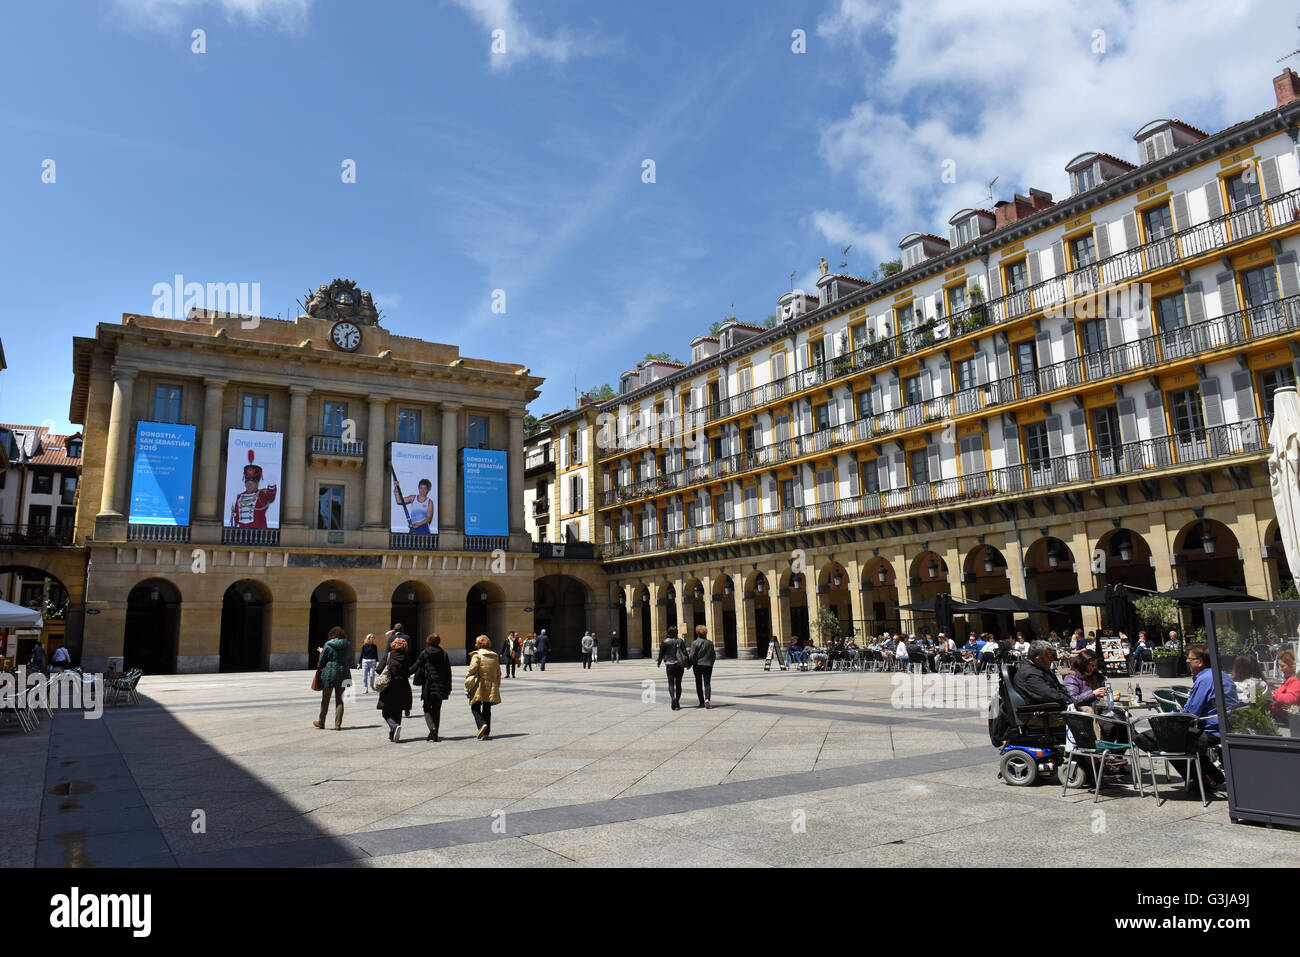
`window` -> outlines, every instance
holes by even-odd
[[[813,407],[814,415],[815,429],[820,430],[829,428],[829,403],[824,403]]]
[[[569,435],[570,461],[570,465],[576,465],[581,463],[583,459],[582,452],[582,444],[579,430],[574,430]]]
[[[1114,404],[1092,410],[1093,437],[1096,450],[1103,455],[1117,456],[1122,444],[1117,408]]]
[[[692,390],[687,389],[679,394],[679,406],[683,413],[690,411],[692,403]]]
[[[774,383],[778,383],[787,376],[786,359],[786,352],[779,352],[772,355],[771,360],[771,375]]]
[[[1180,442],[1187,442],[1204,437],[1204,421],[1199,386],[1170,393],[1170,397],[1174,431]]]
[[[1090,355],[1104,352],[1108,345],[1105,324],[1105,320],[1095,319],[1084,322],[1080,326],[1080,332],[1083,352]]]
[[[170,385],[157,385],[155,390],[153,420],[162,423],[179,423],[181,408],[181,387]]]
[[[976,237],[976,217],[971,217],[955,225],[953,230],[954,244],[958,246],[973,241]]]
[[[38,472],[33,474],[31,490],[33,494],[51,494],[53,490],[53,477],[52,473],[44,473]]]
[[[756,427],[750,427],[742,430],[743,447],[745,451],[751,452],[755,449],[756,441]]]
[[[583,481],[581,476],[573,476],[571,479],[571,512],[580,512],[583,508]]]
[[[748,392],[752,387],[752,371],[751,367],[745,367],[738,370],[738,392],[742,394]]]
[[[1155,306],[1159,329],[1161,333],[1168,334],[1187,326],[1187,321],[1184,300],[1182,292],[1169,295],[1155,299]]]
[[[849,327],[852,347],[856,349],[862,348],[867,343],[866,326],[866,322],[858,322]]]
[[[548,485],[547,480],[543,479],[537,481],[535,488],[535,498],[540,501],[546,499]],[[608,479],[605,484],[608,486]]]
[[[1279,296],[1277,280],[1274,268],[1271,264],[1242,272],[1241,277],[1242,287],[1247,307],[1257,307],[1277,300]]]
[[[319,503],[317,528],[327,530],[342,530],[343,526],[344,492],[344,485],[321,485],[318,490]]]
[[[930,481],[927,449],[923,447],[911,451],[909,455],[910,477],[911,484],[916,485],[926,484]]]
[[[868,390],[857,393],[856,398],[857,412],[859,418],[865,418],[869,417],[873,414],[872,405],[872,393]]]
[[[1265,417],[1271,423],[1274,413],[1274,393],[1276,389],[1286,387],[1296,388],[1297,382],[1293,366],[1289,364],[1272,369],[1262,370],[1258,373],[1258,392],[1262,399]],[[1238,420],[1244,420],[1254,417],[1255,409],[1238,409]]]
[[[421,437],[421,411],[411,409],[399,409],[398,416],[397,440],[402,443],[419,444]]]
[[[1038,366],[1036,345],[1034,341],[1025,341],[1017,344],[1015,348],[1016,372],[1022,375],[1036,372]]]
[[[717,436],[710,439],[710,456],[713,461],[719,460],[723,458],[722,444],[722,440],[721,436]]]
[[[824,340],[820,339],[809,344],[809,346],[812,366],[818,366],[822,364],[825,358],[824,345]]]
[[[55,521],[57,531],[69,532],[74,528],[76,512],[75,508],[58,508]]]
[[[77,475],[62,475],[60,503],[64,505],[71,505],[75,504],[77,484]]]
[[[30,506],[28,516],[28,527],[29,531],[45,530],[49,528],[51,517],[51,510],[49,506]]]
[[[1008,293],[1012,293],[1022,291],[1028,287],[1027,260],[1023,259],[1017,262],[1004,267],[1004,273],[1006,281],[1006,289]]]
[[[1095,242],[1093,233],[1089,232],[1084,235],[1070,240],[1071,257],[1073,268],[1078,269],[1092,264],[1096,262]]]
[[[917,324],[914,308],[910,303],[896,310],[896,316],[897,328],[899,332],[911,331]]]
[[[1175,233],[1169,203],[1147,210],[1142,213],[1148,241],[1164,238]]]
[[[863,493],[879,493],[879,473],[876,461],[859,462],[859,472],[860,486]]]
[[[82,453],[82,439],[78,438],[73,438],[68,441],[66,447],[66,455],[70,458],[80,458]]]
[[[795,500],[793,479],[789,478],[781,480],[779,488],[780,494],[779,508],[783,509],[788,509],[796,507],[798,503]]]
[[[1076,193],[1084,192],[1094,187],[1097,183],[1095,166],[1090,166],[1072,174],[1074,181]]]
[[[919,264],[923,260],[922,247],[920,243],[909,246],[903,253],[903,263],[904,268],[910,268]]]
[[[1048,441],[1048,431],[1045,423],[1040,423],[1023,427],[1023,441],[1027,463],[1031,469],[1040,470],[1046,469],[1050,463],[1050,449]]]
[[[947,290],[948,312],[950,316],[955,315],[967,309],[968,305],[968,294],[966,285],[964,283]]]
[[[341,437],[344,433],[348,419],[348,403],[327,400],[323,404],[323,414],[322,431],[325,436]]]
[[[971,357],[963,360],[958,360],[955,365],[956,386],[959,391],[973,388],[978,384],[975,358]]]
[[[1231,211],[1236,211],[1257,204],[1262,200],[1257,178],[1253,168],[1242,172],[1225,180]]]
[[[919,374],[913,376],[905,377],[902,381],[902,400],[904,405],[913,405],[918,404],[923,401],[921,385],[921,378]]]
[[[485,416],[468,415],[467,448],[489,448],[489,418]]]
[[[266,421],[268,402],[268,396],[264,394],[243,394],[241,401],[241,415],[240,420],[242,429],[262,431],[266,430]]]

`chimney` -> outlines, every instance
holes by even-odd
[[[1278,76],[1274,78],[1273,82],[1277,104],[1279,108],[1291,103],[1300,99],[1300,78],[1289,66]]]
[[[995,228],[1001,228],[1014,223],[1028,215],[1034,211],[1034,207],[1030,200],[1020,194],[1016,194],[1013,201],[1001,201],[995,204]]]
[[[1029,189],[1030,197],[1034,210],[1045,209],[1055,204],[1050,193],[1034,188]]]

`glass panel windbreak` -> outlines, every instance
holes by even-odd
[[[1262,602],[1241,608],[1207,606],[1205,610],[1207,637],[1215,649],[1225,698],[1231,686],[1237,702],[1235,707],[1227,708],[1227,722],[1220,721],[1221,728],[1232,734],[1278,737],[1296,737],[1300,731],[1300,680],[1296,675],[1294,659],[1300,648],[1300,602]],[[1216,711],[1227,703],[1220,699]]]

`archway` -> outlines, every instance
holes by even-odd
[[[409,580],[396,587],[391,597],[389,623],[394,626],[400,623],[404,632],[412,638],[416,650],[423,648],[425,636],[433,631],[434,618],[433,595],[431,589],[421,581]]]
[[[10,629],[0,658],[13,658],[15,665],[28,662],[35,645],[39,642],[45,646],[45,661],[49,661],[52,653],[63,643],[70,604],[68,590],[62,581],[47,571],[31,566],[15,564],[0,566],[0,599],[44,612],[44,627],[39,634],[19,636]]]
[[[964,562],[964,577],[967,595],[971,601],[976,602],[1010,593],[1011,589],[1006,560],[995,546],[981,545],[970,551]],[[972,630],[979,632],[1000,630],[1000,618],[1009,623],[1010,616],[1001,616],[997,614],[966,615]]]
[[[505,636],[505,593],[499,585],[491,582],[480,581],[468,590],[466,596],[466,627],[465,648],[467,656],[473,652],[476,638],[481,634],[486,634],[491,639],[493,648],[498,647]],[[547,630],[552,643],[551,657],[556,657],[557,646],[562,647],[562,636]]]
[[[767,578],[762,572],[754,571],[747,577],[744,588],[743,601],[753,603],[756,646],[759,658],[766,658],[767,647],[773,637],[771,620],[771,588]]]
[[[354,648],[359,649],[360,645],[354,632],[355,610],[355,593],[349,585],[337,580],[328,580],[317,586],[312,593],[309,623],[309,633],[307,637],[308,667],[315,670],[319,656],[318,649],[324,644],[330,631],[335,627],[343,628]]]
[[[1097,576],[1099,585],[1123,584],[1150,592],[1156,592],[1156,579],[1151,549],[1143,536],[1123,527],[1110,530],[1098,540],[1096,550],[1102,552],[1102,569]]]
[[[579,659],[581,637],[591,627],[587,620],[588,589],[580,580],[564,575],[547,575],[534,582],[534,631],[539,634],[545,628],[551,641],[551,660],[575,660]]]
[[[648,587],[642,586],[633,612],[639,616],[641,624],[641,644],[643,657],[649,658],[653,655],[652,636],[652,613],[650,593]]]
[[[270,633],[272,594],[263,584],[251,579],[245,579],[231,584],[223,595],[219,652],[219,672],[241,672],[267,670],[269,663],[269,648],[265,640]]]
[[[1236,536],[1226,524],[1212,519],[1198,519],[1183,527],[1175,538],[1175,550],[1184,585],[1199,583],[1237,591],[1246,595],[1245,571]],[[1192,628],[1204,626],[1203,606],[1197,605],[1191,608]]]
[[[694,634],[694,629],[698,626],[707,624],[706,603],[712,596],[707,595],[700,580],[693,578],[685,581],[683,585],[683,612],[684,618],[682,634],[688,641],[693,640]],[[717,643],[717,637],[710,636],[711,639]]]
[[[1294,586],[1294,580],[1289,565],[1276,518],[1270,525],[1264,536],[1268,549],[1269,556],[1267,560],[1271,567],[1274,581],[1278,589],[1285,589],[1289,586]],[[1270,595],[1261,597],[1274,598]]]
[[[909,589],[912,603],[931,601],[939,594],[951,594],[951,585],[945,560],[936,552],[928,550],[920,553],[910,562],[909,577]],[[914,612],[914,619],[909,631],[919,635],[925,632],[935,633],[938,629],[936,616],[932,613]],[[954,627],[960,623],[960,618],[954,618]]]
[[[810,641],[810,625],[805,576],[801,573],[787,571],[782,574],[780,587],[778,591],[778,600],[784,604],[786,612],[785,619],[790,622],[791,637],[797,637],[803,642]]]
[[[876,557],[865,564],[861,586],[864,593],[864,604],[870,613],[863,626],[864,635],[875,636],[887,631],[891,633],[902,631],[896,573],[891,563],[884,558]]]
[[[171,674],[176,673],[181,596],[175,585],[165,579],[151,578],[138,583],[128,594],[123,646],[124,668],[141,668],[147,674]]]
[[[715,628],[719,630],[719,634],[710,634],[710,639],[714,642],[719,655],[729,658],[737,657],[737,638],[736,599],[732,577],[722,574],[713,580],[711,599],[713,606]]]
[[[676,585],[669,583],[660,587],[661,600],[664,604],[666,616],[667,628],[672,629],[679,628]]]
[[[861,625],[854,622],[850,594],[850,580],[846,569],[839,562],[829,562],[818,572],[817,601],[818,609],[827,607],[840,623],[839,631],[840,637],[846,637]]]
[[[1024,560],[1027,598],[1046,603],[1079,593],[1077,568],[1072,551],[1064,541],[1050,536],[1036,541],[1026,550]],[[1081,606],[1067,606],[1052,615],[1031,614],[1030,619],[1036,635],[1040,637],[1053,629],[1070,631],[1083,627]]]

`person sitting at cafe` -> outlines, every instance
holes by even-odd
[[[1012,652],[1018,656],[1022,657],[1028,653],[1029,645],[1022,631],[1018,631],[1016,640],[1012,647]]]
[[[1074,701],[1051,668],[1057,654],[1047,641],[1037,640],[1031,643],[1028,658],[1019,664],[1012,681],[1013,686],[1029,704],[1056,703],[1065,709],[1074,707]],[[1063,724],[1063,719],[1053,715],[1052,724],[1058,725]]]
[[[1076,654],[1072,660],[1070,669],[1061,674],[1063,685],[1077,706],[1091,706],[1097,703],[1104,697],[1106,689],[1105,679],[1100,670],[1100,659],[1093,649],[1084,649]]]
[[[1242,704],[1249,704],[1268,692],[1268,686],[1263,669],[1255,655],[1251,653],[1244,653],[1236,657],[1232,668],[1231,677],[1238,697]]]
[[[1082,650],[1088,646],[1088,641],[1085,637],[1082,629],[1076,629],[1073,638],[1073,651],[1077,652]]]
[[[1208,647],[1202,643],[1188,645],[1186,661],[1193,676],[1193,685],[1182,713],[1194,714],[1201,719],[1199,731],[1189,733],[1186,748],[1200,754],[1201,769],[1207,788],[1213,789],[1223,785],[1225,778],[1209,759],[1208,749],[1219,744],[1219,719],[1216,708],[1215,692]],[[1229,712],[1240,705],[1233,681],[1225,672],[1221,676],[1226,708]],[[1146,751],[1158,750],[1153,732],[1147,731],[1136,735],[1135,741],[1139,748]],[[1186,764],[1174,763],[1175,770],[1183,776]]]
[[[1291,648],[1284,648],[1277,654],[1277,664],[1284,677],[1284,681],[1272,694],[1272,709],[1275,715],[1280,717],[1288,715],[1288,707],[1293,706],[1300,706],[1300,680],[1297,676],[1295,654]]]
[[[802,649],[798,637],[792,637],[788,650],[788,660],[791,665],[798,663],[800,666],[799,670],[807,670],[807,653]]]

